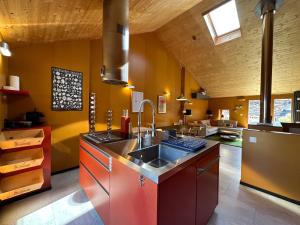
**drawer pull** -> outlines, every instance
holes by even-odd
[[[142,175],[139,176],[140,186],[143,187],[145,183],[145,177]]]

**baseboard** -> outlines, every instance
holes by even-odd
[[[273,195],[271,196],[277,197],[279,198],[295,204],[300,205],[300,201],[286,197],[275,193],[252,185],[244,182],[240,181],[240,184],[254,189],[265,193],[268,194]]]
[[[78,167],[80,166],[77,166],[73,167],[66,169],[58,171],[52,172],[51,175],[54,175],[66,172],[76,169],[80,168]]]

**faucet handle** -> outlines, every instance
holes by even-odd
[[[152,131],[152,137],[156,136],[156,125],[154,123],[151,125]]]

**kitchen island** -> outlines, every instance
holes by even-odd
[[[214,141],[207,141],[207,145],[202,149],[196,152],[186,152],[161,144],[161,137],[155,137],[152,141],[152,146],[138,151],[137,139],[124,137],[120,140],[109,143],[100,143],[82,134],[80,141],[80,184],[95,207],[105,225],[183,225],[205,225],[218,203],[219,169],[219,143]],[[118,132],[113,135],[119,136]]]

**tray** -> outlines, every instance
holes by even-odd
[[[26,130],[8,131],[4,131],[0,133],[0,149],[9,149],[22,147],[39,145],[43,142],[44,138],[44,133],[43,129],[33,129],[31,130]]]
[[[36,149],[32,149],[15,152],[4,153],[0,155],[0,173],[8,173],[21,170],[27,168],[29,168],[41,165],[44,159],[43,150],[42,148],[34,148]]]
[[[13,197],[14,197],[37,190],[41,188],[44,182],[43,175],[43,171],[42,169],[39,169],[35,170],[16,175],[11,176],[0,179],[0,199],[1,201],[9,199]]]

